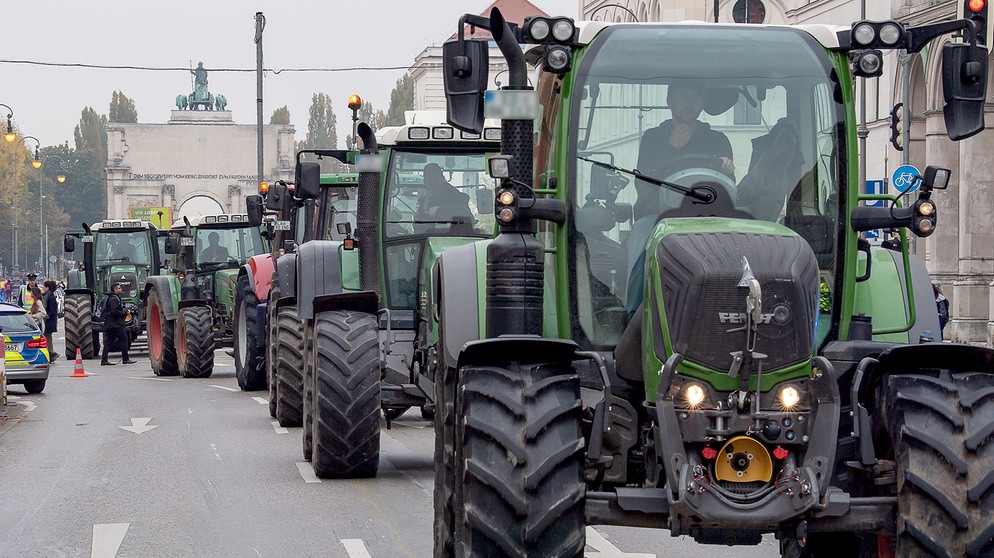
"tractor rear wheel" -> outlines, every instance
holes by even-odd
[[[994,515],[989,512],[994,503],[994,379],[990,373],[954,373],[937,377],[911,374],[893,375],[888,378],[883,412],[896,455],[898,499],[896,557],[938,556],[943,557],[973,557],[994,555]]]
[[[266,332],[267,338],[263,344],[266,348],[265,359],[265,366],[269,391],[269,410],[271,418],[276,418],[276,410],[278,395],[278,389],[276,377],[276,366],[278,351],[277,312],[276,303],[280,297],[280,292],[277,274],[273,273],[269,296],[268,313],[268,328]]]
[[[314,346],[314,333],[313,320],[308,320],[304,326],[304,365],[302,435],[303,456],[305,460],[311,461],[313,454],[314,404],[315,361]]]
[[[166,319],[156,288],[152,287],[148,293],[147,332],[150,362],[153,373],[158,376],[174,376],[179,374],[177,362],[174,333],[175,322]]]
[[[78,348],[83,359],[93,359],[97,354],[97,349],[94,345],[94,341],[92,317],[92,301],[90,295],[83,293],[74,293],[64,296],[65,359],[74,359]]]
[[[180,309],[176,324],[176,345],[177,361],[179,372],[184,378],[206,378],[211,376],[213,371],[215,343],[212,322],[211,310],[204,306],[195,306]]]
[[[454,406],[457,369],[447,367],[440,357],[435,380],[435,411],[434,420],[435,434],[434,457],[435,468],[434,491],[434,558],[451,558],[455,557],[454,542],[454,529],[455,523],[453,507],[454,489],[455,431],[454,424],[455,410]]]
[[[318,478],[355,478],[375,476],[379,465],[380,407],[380,380],[378,323],[375,315],[353,311],[330,311],[317,314],[314,321],[314,401],[312,466]]]
[[[466,367],[460,370],[456,421],[455,504],[458,545],[473,555],[507,557],[535,555],[565,557],[581,557],[585,548],[584,487],[582,475],[584,441],[581,432],[579,379],[568,366],[557,364],[512,364],[507,368],[492,366]]]
[[[296,306],[284,306],[277,311],[277,334],[275,342],[278,351],[276,377],[278,383],[276,403],[276,418],[282,427],[296,427],[302,425],[304,346],[304,323],[296,318]]]
[[[234,318],[234,330],[233,343],[236,377],[239,387],[244,391],[253,391],[266,389],[266,373],[262,356],[262,349],[258,344],[258,328],[257,309],[259,302],[255,294],[253,285],[249,282],[248,277],[244,275],[238,279]]]

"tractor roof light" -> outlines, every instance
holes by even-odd
[[[567,43],[572,41],[576,31],[575,26],[572,20],[566,18],[562,18],[555,21],[552,27],[552,34],[554,39],[562,43]]]
[[[878,34],[879,40],[886,45],[891,46],[897,45],[904,35],[904,30],[895,22],[889,21],[881,25]]]
[[[501,128],[489,128],[484,128],[484,139],[490,141],[500,141],[502,137],[502,132]]]
[[[430,136],[430,132],[429,128],[425,127],[412,127],[408,129],[408,139],[413,140],[427,140]]]
[[[434,127],[432,130],[432,135],[433,139],[451,139],[454,137],[454,133],[453,128],[449,127]]]
[[[265,181],[261,181],[263,182],[260,182],[259,190],[260,194],[264,195],[268,193],[269,187],[269,183]]]
[[[865,22],[861,22],[853,28],[851,35],[853,41],[860,45],[870,45],[876,38],[876,31],[870,23]]]
[[[352,110],[355,111],[361,108],[362,104],[361,96],[354,94],[349,96],[347,107]]]
[[[505,179],[510,177],[510,164],[511,156],[496,155],[489,158],[487,161],[488,172],[491,177],[497,179]]]
[[[535,41],[540,42],[545,41],[549,36],[551,29],[549,21],[543,18],[536,18],[528,22],[531,24],[527,26],[528,35]]]

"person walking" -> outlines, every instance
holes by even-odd
[[[55,351],[53,333],[57,332],[59,306],[56,293],[57,285],[53,280],[46,280],[43,284],[46,290],[43,296],[43,303],[47,316],[45,323],[44,334],[48,342],[50,362],[54,362],[61,355]]]
[[[105,323],[104,345],[101,360],[101,365],[116,365],[107,359],[114,343],[118,348],[113,350],[122,352],[122,364],[132,364],[138,362],[130,359],[129,354],[129,341],[125,326],[125,318],[128,312],[120,298],[123,288],[120,283],[113,283],[108,297],[105,315]]]
[[[31,290],[32,301],[29,308],[28,313],[36,322],[41,332],[44,333],[45,329],[45,321],[47,318],[47,312],[44,306],[44,303],[41,291],[36,285]]]

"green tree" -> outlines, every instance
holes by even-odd
[[[384,122],[384,126],[397,126],[405,124],[405,117],[404,112],[408,110],[413,110],[414,106],[414,79],[407,72],[401,78],[397,80],[395,88],[391,92],[390,104]]]
[[[334,149],[338,147],[337,124],[337,119],[333,111],[330,97],[323,93],[315,93],[312,98],[312,104],[309,111],[308,128],[305,143],[307,148],[314,149]]]
[[[138,123],[138,114],[134,102],[120,91],[115,91],[112,95],[109,110],[108,121],[118,123]]]
[[[78,162],[75,166],[74,180],[72,189],[76,202],[71,208],[72,223],[86,222],[90,223],[104,219],[107,213],[107,197],[104,173],[103,169],[107,164],[106,116],[98,115],[92,107],[87,107],[82,110],[80,122],[74,129],[75,148],[74,152]]]
[[[287,106],[285,105],[279,108],[274,111],[271,117],[270,124],[273,125],[290,125],[290,114]]]

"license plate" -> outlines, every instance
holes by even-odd
[[[21,348],[21,344],[19,343],[5,343],[5,351],[8,352],[20,352]]]

